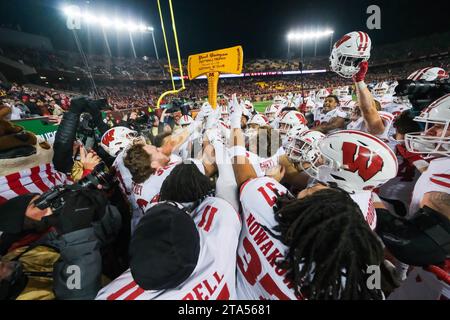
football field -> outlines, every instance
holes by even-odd
[[[266,107],[272,103],[272,101],[261,101],[259,102],[253,102],[253,104],[255,108],[256,111],[264,113]]]

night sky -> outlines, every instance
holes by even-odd
[[[409,1],[405,0],[375,1],[357,0],[327,1],[323,0],[305,1],[273,0],[269,1],[241,0],[218,1],[214,0],[173,0],[179,41],[183,57],[192,54],[240,44],[244,47],[245,58],[285,58],[287,50],[286,34],[292,29],[331,28],[335,31],[335,40],[342,35],[353,30],[360,30],[368,32],[372,39],[374,46],[412,38],[415,36],[450,31],[450,19],[445,9],[447,1]],[[50,37],[56,49],[77,50],[72,35],[66,28],[64,16],[60,10],[65,2],[89,7],[91,11],[99,11],[122,17],[129,17],[153,26],[160,56],[164,56],[164,50],[161,29],[156,0],[97,0],[85,1],[41,0],[2,0],[0,4],[0,24],[20,25],[23,31],[41,34]],[[84,26],[80,35],[85,50],[90,53],[106,53],[101,32],[97,29],[88,30]],[[108,34],[108,40],[114,55],[131,56],[130,40],[127,32],[120,35],[111,30]],[[136,34],[133,38],[138,56],[154,55],[153,45],[149,34],[144,35]],[[366,8],[372,4],[378,4],[381,9],[381,30],[368,30],[366,26],[367,15]],[[171,30],[166,0],[161,0],[165,13],[166,30]],[[318,54],[327,54],[329,42],[323,40],[318,47]]]

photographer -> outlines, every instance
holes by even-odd
[[[0,229],[3,233],[0,239],[0,254],[4,254],[0,262],[0,300],[9,299],[45,300],[52,299],[93,299],[101,286],[102,258],[100,254],[100,249],[114,238],[120,228],[120,213],[113,207],[108,204],[106,197],[100,190],[94,190],[82,189],[77,191],[65,193],[63,197],[63,206],[56,209],[51,206],[41,210],[38,206],[39,196],[35,194],[23,195],[10,200],[0,206],[2,214],[0,218]],[[43,237],[26,246],[13,244],[17,240],[28,234],[40,229],[47,229],[51,227],[53,231],[49,232]]]

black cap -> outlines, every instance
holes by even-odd
[[[174,288],[183,283],[192,273],[197,265],[200,249],[200,239],[198,231],[193,220],[185,211],[180,209],[173,204],[165,203],[156,205],[147,211],[139,223],[130,241],[130,266],[131,272],[136,283],[142,288],[146,290],[161,290]]]

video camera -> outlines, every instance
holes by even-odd
[[[398,80],[399,84],[395,87],[395,96],[403,96],[408,98],[412,105],[414,111],[419,112],[430,105],[434,101],[443,96],[450,93],[450,79],[442,79],[431,82],[423,80],[414,81],[412,80]]]
[[[100,185],[102,190],[108,190],[111,188],[113,181],[113,176],[109,173],[105,164],[102,162],[96,166],[92,172],[73,185],[58,185],[44,193],[34,202],[35,206],[42,210],[47,208],[51,208],[55,212],[62,208],[65,204],[64,195],[70,192],[75,192],[84,189],[98,189]]]

